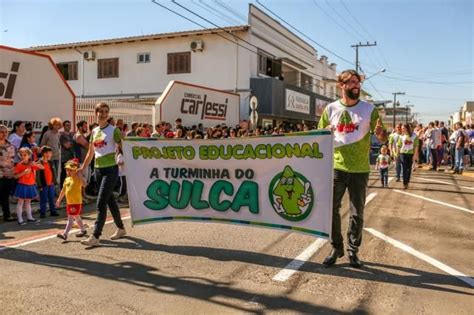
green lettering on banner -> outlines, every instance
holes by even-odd
[[[161,195],[167,196],[169,193],[169,184],[162,180],[154,180],[150,185],[147,190],[147,196],[152,200],[147,200],[143,203],[146,207],[152,210],[161,210],[165,209],[168,205],[168,200]]]
[[[221,159],[228,160],[232,158],[232,150],[230,150],[231,146],[227,146],[227,151],[225,146],[220,146],[220,155]]]
[[[284,144],[280,143],[270,144],[259,144],[255,145],[249,144],[244,145],[240,144],[232,145],[204,145],[199,147],[199,158],[202,160],[216,160],[220,159],[224,160],[237,159],[235,160],[258,159],[262,160],[266,159],[299,158],[311,158],[322,159],[323,155],[319,150],[319,145],[316,141],[312,143],[306,143]],[[135,160],[140,158],[147,159],[152,159],[193,160],[196,155],[195,149],[191,146],[165,146],[161,148],[155,147],[149,147],[132,146],[132,153]]]
[[[217,180],[213,185],[210,190],[209,195],[209,202],[212,209],[223,212],[228,210],[231,206],[231,202],[227,200],[220,202],[220,197],[222,192],[229,196],[233,196],[234,188],[232,184],[226,181],[222,180]]]
[[[173,180],[170,184],[169,196],[169,200],[170,206],[176,209],[185,209],[188,205],[191,198],[191,194],[193,187],[192,183],[186,180],[182,181],[182,185],[178,182]],[[179,195],[181,191],[181,196]]]
[[[258,144],[255,148],[255,154],[258,159],[263,159],[261,160],[271,157],[268,152],[265,144]]]
[[[212,145],[208,147],[208,151],[209,159],[211,160],[215,160],[219,158],[219,150],[217,146],[213,145]]]
[[[205,146],[200,146],[199,149],[199,156],[201,160],[208,160],[207,148],[209,147]]]
[[[319,147],[319,143],[315,142],[313,144],[313,157],[316,158],[321,159],[323,158],[323,154],[320,152]]]
[[[192,190],[191,205],[191,207],[197,210],[200,210],[209,208],[209,204],[208,202],[201,199],[202,194],[203,192],[204,184],[202,181],[196,180],[194,182],[194,186]]]
[[[245,155],[244,157],[241,153],[236,152],[243,150],[243,145],[238,144],[232,147],[232,154],[234,158],[238,160],[243,159],[245,159]]]
[[[243,207],[248,207],[250,212],[254,214],[259,214],[259,204],[258,200],[259,192],[259,188],[257,183],[252,181],[244,181],[239,188],[237,192],[231,207],[233,211],[237,212]]]
[[[254,159],[256,158],[253,146],[249,144],[247,146],[246,144],[244,151],[244,155],[245,159]]]
[[[273,157],[280,159],[285,157],[286,156],[286,152],[285,147],[281,144],[278,143],[273,146],[272,147],[272,153]]]

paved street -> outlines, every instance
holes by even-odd
[[[325,268],[320,264],[330,249],[329,244],[309,236],[266,229],[231,225],[179,222],[154,224],[130,228],[130,219],[126,220],[129,237],[118,241],[107,240],[114,230],[113,224],[106,225],[101,248],[85,249],[73,234],[65,244],[54,235],[64,227],[64,219],[43,222],[37,226],[18,227],[15,223],[0,223],[0,302],[2,314],[33,313],[162,314],[189,313],[204,314],[243,313],[369,313],[398,314],[402,313],[453,314],[470,314],[474,308],[474,230],[474,178],[420,170],[415,171],[410,190],[402,190],[402,185],[392,180],[389,189],[381,187],[376,173],[371,173],[365,217],[365,233],[360,255],[365,264],[360,270],[349,267],[347,255],[331,268]],[[343,223],[347,227],[348,205],[346,199],[343,205]],[[95,213],[90,211],[83,217],[92,226]],[[124,216],[128,218],[128,209],[123,209]]]

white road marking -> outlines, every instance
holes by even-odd
[[[366,200],[365,205],[366,205],[374,199],[377,194],[378,193],[373,192],[369,194],[366,198]]]
[[[320,249],[328,240],[322,239],[317,239],[299,255],[277,274],[273,278],[274,281],[279,281],[283,282],[289,279],[293,274],[297,272],[300,267]]]
[[[315,241],[300,254],[293,260],[283,269],[277,274],[273,278],[274,281],[279,281],[283,282],[288,280],[293,274],[297,272],[299,268],[319,250],[328,240],[322,239],[318,239]],[[366,201],[365,206],[374,199],[377,193],[373,192],[366,197]]]
[[[2,247],[0,247],[0,252],[7,249],[23,247],[32,244],[44,241],[51,239],[57,238],[56,234],[48,236],[37,239],[27,241],[14,245]],[[72,229],[69,234],[75,233],[80,231],[80,229]],[[126,216],[121,219],[124,220],[130,219],[130,216]],[[113,220],[109,220],[104,224],[109,224],[113,222]]]
[[[466,208],[461,207],[447,203],[429,198],[406,192],[395,189],[392,191],[399,193],[400,193],[411,196],[417,198],[440,204],[446,206],[456,209],[464,211],[470,213],[474,213],[474,211]]]
[[[454,269],[431,257],[418,251],[411,247],[407,245],[389,237],[382,233],[371,228],[366,228],[364,229],[377,237],[414,256],[422,260],[443,271],[451,275],[468,284],[469,286],[474,287],[474,279]]]
[[[443,181],[432,179],[425,178],[419,177],[417,175],[416,179],[418,179],[426,181],[435,182],[444,184],[458,187],[471,190],[474,190],[474,187],[471,187],[459,185],[451,183],[444,181]]]

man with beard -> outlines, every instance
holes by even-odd
[[[387,135],[382,125],[377,109],[371,104],[359,99],[360,94],[361,78],[355,70],[345,70],[338,76],[337,82],[343,94],[341,99],[328,105],[324,110],[317,128],[331,128],[334,132],[334,170],[333,193],[333,213],[331,243],[332,250],[322,263],[328,267],[334,264],[337,259],[344,256],[344,246],[341,231],[341,218],[340,214],[341,202],[346,190],[349,190],[350,208],[350,219],[348,231],[348,253],[351,266],[358,268],[362,266],[357,254],[361,244],[363,227],[363,215],[366,197],[366,190],[370,169],[369,163],[370,135],[372,131],[381,143],[386,142]]]

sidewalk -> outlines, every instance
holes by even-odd
[[[450,166],[442,166],[437,169],[437,172],[442,172],[458,176],[474,177],[474,167],[467,167],[464,169],[462,174],[452,174],[453,171],[451,170]],[[420,168],[424,170],[430,170],[431,168],[431,166],[427,165],[419,165],[418,168]]]
[[[38,201],[34,202],[31,203],[32,211],[33,215],[39,213],[40,207],[39,199]],[[17,204],[15,203],[10,202],[10,210],[12,218],[16,218],[16,210]],[[66,206],[64,199],[60,206],[57,210],[61,215],[65,214],[65,210]],[[96,200],[97,197],[91,197],[91,199],[84,199],[86,200],[83,204],[84,206],[93,204],[97,201]],[[3,214],[4,213],[0,212],[0,222],[4,221],[3,220]],[[47,216],[49,216],[49,205],[47,208]],[[117,201],[121,208],[124,204]]]

